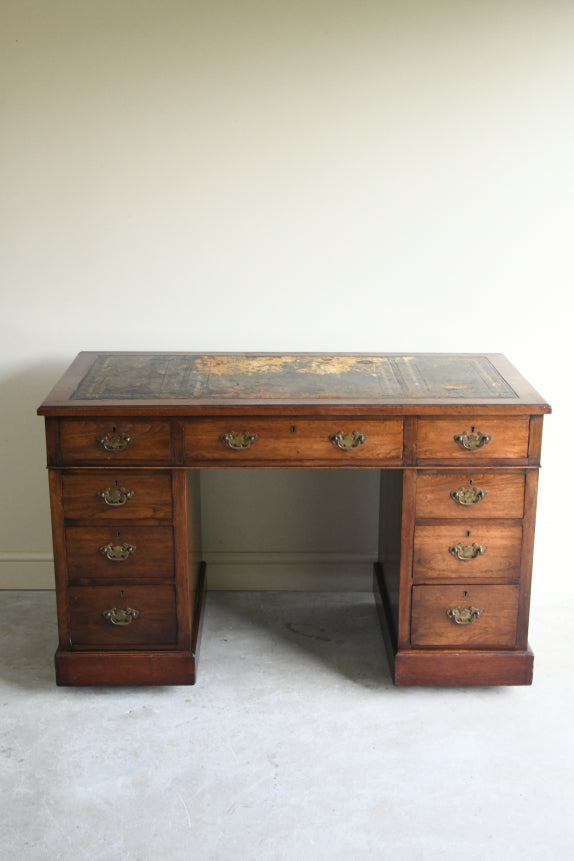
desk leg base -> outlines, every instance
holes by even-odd
[[[59,686],[90,686],[113,685],[121,686],[140,685],[193,685],[196,680],[196,661],[194,653],[181,651],[165,652],[75,652],[57,651],[55,657],[56,681]]]
[[[398,649],[393,613],[383,574],[382,566],[376,563],[374,574],[374,590],[384,640],[394,683],[398,686],[473,686],[528,685],[532,683],[534,655],[531,650],[510,650]]]
[[[151,651],[140,650],[110,651],[71,651],[57,650],[55,657],[56,681],[59,686],[92,686],[111,685],[115,686],[174,685],[195,685],[206,588],[205,565],[202,564],[199,576],[190,651],[179,650]]]
[[[394,681],[396,686],[477,686],[528,685],[532,683],[534,653],[529,649],[524,651],[471,651],[405,650],[396,652],[394,663]]]

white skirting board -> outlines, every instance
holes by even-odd
[[[53,555],[48,552],[1,552],[0,557],[0,589],[54,589],[54,576]]]
[[[367,554],[291,553],[221,552],[207,552],[204,557],[207,564],[208,588],[212,590],[248,590],[339,591],[370,591],[372,587],[372,569],[374,558]],[[54,588],[53,559],[51,553],[0,553],[0,589],[50,589]]]
[[[361,554],[295,553],[248,553],[214,552],[206,554],[208,589],[225,590],[282,590],[305,591],[371,591],[374,559],[369,555]]]

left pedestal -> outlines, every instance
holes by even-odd
[[[65,467],[49,469],[59,633],[59,646],[55,656],[56,678],[58,685],[179,685],[195,683],[205,588],[205,566],[200,562],[199,473],[194,470],[137,468],[118,464],[99,467]]]

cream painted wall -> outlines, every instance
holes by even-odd
[[[290,2],[99,0],[0,0],[1,234],[0,358],[2,513],[0,521],[0,583],[6,586],[51,586],[50,540],[42,424],[34,409],[79,349],[502,351],[554,405],[555,415],[546,421],[534,588],[545,591],[565,588],[564,566],[550,561],[570,531],[570,513],[563,501],[572,479],[568,448],[573,417],[570,393],[572,315],[565,301],[573,285],[574,3],[557,0],[436,0],[345,0]],[[204,475],[208,557],[221,564],[222,583],[236,584],[260,562],[275,561],[273,585],[283,585],[293,562],[301,563],[299,583],[353,585],[364,581],[365,561],[374,553],[376,480],[371,474],[282,473]],[[303,515],[292,516],[296,498],[304,499]],[[341,530],[341,509],[354,512]]]

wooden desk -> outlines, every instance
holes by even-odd
[[[223,467],[364,468],[381,470],[380,554],[373,581],[396,685],[471,685],[530,684],[534,659],[527,640],[535,514],[543,416],[551,408],[501,355],[298,355],[158,353],[81,353],[38,410],[46,422],[59,628],[56,674],[58,684],[194,684],[205,586],[199,527],[198,469]]]

